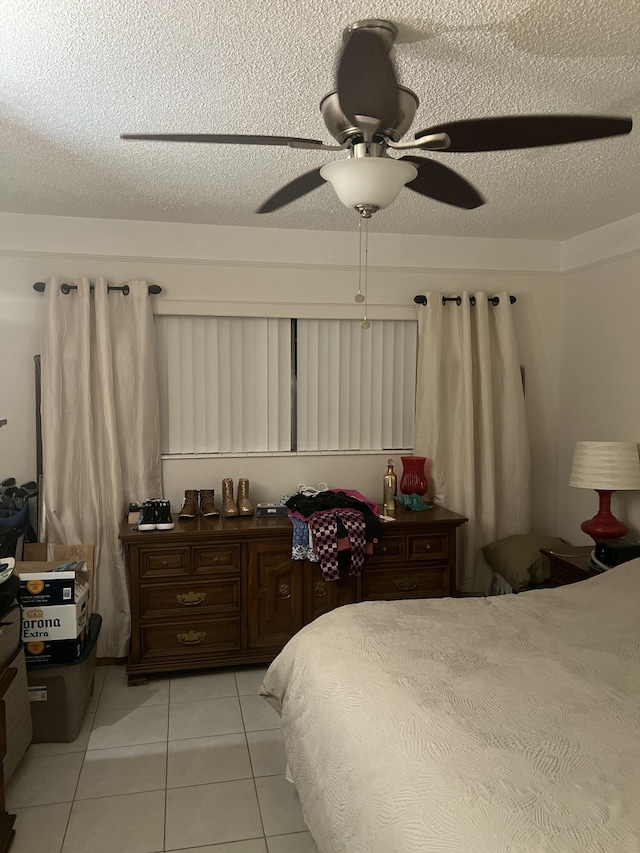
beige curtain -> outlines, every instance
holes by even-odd
[[[427,293],[427,306],[418,306],[419,345],[414,452],[432,459],[430,493],[434,501],[468,517],[469,522],[460,529],[458,563],[458,590],[468,593],[490,593],[494,574],[481,554],[481,546],[509,535],[530,532],[530,457],[523,389],[509,294],[499,292],[499,305],[489,304],[487,292],[463,293],[460,306],[452,302],[442,303],[442,293]]]
[[[153,317],[146,281],[127,281],[130,293],[107,291],[108,281],[98,278],[93,294],[88,279],[82,278],[68,295],[61,293],[59,278],[48,279],[45,294],[47,304],[42,356],[42,421],[44,492],[47,540],[56,543],[95,543],[94,608],[104,618],[97,654],[106,657],[122,657],[129,651],[130,617],[127,580],[123,550],[117,533],[130,501],[162,496],[159,438],[159,424]]]

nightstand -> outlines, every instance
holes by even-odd
[[[594,546],[589,545],[575,547],[567,546],[561,550],[541,549],[541,553],[550,559],[550,576],[547,586],[556,587],[581,581],[600,574],[589,566],[588,561]]]

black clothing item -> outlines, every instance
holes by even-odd
[[[333,509],[353,509],[363,513],[365,524],[366,542],[377,542],[379,538],[381,529],[381,523],[379,519],[372,511],[369,505],[341,491],[322,491],[312,496],[307,496],[301,493],[297,493],[286,500],[285,504],[292,512],[296,512],[307,518],[319,511]]]

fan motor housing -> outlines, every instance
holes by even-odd
[[[320,103],[320,109],[325,125],[333,137],[341,144],[354,136],[361,136],[362,132],[358,127],[354,126],[342,110],[339,101],[337,91],[332,91],[324,97]],[[400,140],[408,130],[413,122],[419,103],[417,95],[411,90],[402,86],[398,86],[398,110],[396,118],[392,126],[380,129],[376,134],[389,138],[395,142]]]

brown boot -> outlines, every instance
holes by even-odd
[[[186,489],[182,507],[179,514],[179,519],[187,519],[194,518],[198,513],[198,490],[187,490]]]
[[[220,515],[220,512],[214,502],[214,490],[201,490],[199,494],[200,496],[200,500],[201,512],[204,517],[215,517]]]
[[[249,481],[245,478],[240,478],[238,482],[238,507],[240,515],[249,515],[253,514],[254,510],[253,506],[249,499]]]
[[[233,491],[233,480],[230,478],[225,478],[222,482],[222,517],[228,517],[237,516],[239,513],[238,507],[234,500]]]

